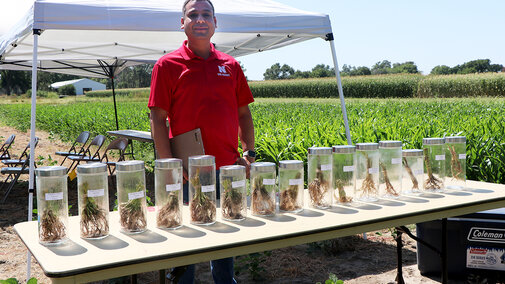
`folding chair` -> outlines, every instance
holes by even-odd
[[[28,143],[21,155],[17,158],[19,159],[10,159],[2,160],[2,163],[10,167],[11,167],[24,164],[25,160],[29,158],[29,155],[30,143]],[[37,138],[36,136],[34,147],[37,147],[39,140],[38,136]]]
[[[82,161],[89,162],[98,162],[101,160],[99,151],[101,148],[105,140],[105,136],[103,135],[97,135],[90,143],[86,149],[85,151],[84,149],[83,155],[72,155],[68,156],[68,159],[72,160],[72,163],[68,169],[68,172],[72,172]],[[96,148],[95,152],[93,154],[91,153],[92,147]]]
[[[122,161],[124,161],[125,151],[128,145],[128,139],[124,138],[119,138],[114,140],[108,145],[101,159],[101,162],[106,164],[108,168],[110,176],[111,175],[115,172],[116,163]],[[112,158],[108,156],[111,154],[109,153],[113,150],[118,150],[119,156],[117,160],[115,162],[110,160]]]
[[[55,154],[60,156],[64,156],[64,158],[60,165],[61,167],[63,164],[68,156],[81,156],[85,150],[85,145],[88,140],[90,135],[90,131],[82,131],[71,146],[69,150],[67,151],[61,151],[55,152]],[[77,150],[78,145],[82,146],[78,149]]]
[[[13,133],[12,135],[8,137],[4,143],[0,148],[0,160],[9,159],[11,158],[9,151],[8,151],[11,146],[13,143],[16,136]]]

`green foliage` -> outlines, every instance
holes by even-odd
[[[234,267],[235,274],[238,275],[243,272],[247,271],[253,280],[258,281],[265,280],[264,274],[266,270],[263,264],[266,261],[267,257],[271,256],[271,251],[267,251],[260,253],[253,253],[237,257]]]
[[[25,71],[5,70],[0,70],[0,94],[4,93],[8,95],[15,94],[19,95],[25,93],[31,86],[31,77],[30,73]]]
[[[452,75],[426,76],[424,79],[420,81],[417,92],[417,96],[423,98],[472,97],[487,96],[492,97],[505,95],[505,74],[501,73],[486,73],[482,74]]]
[[[37,90],[37,97],[46,98],[58,98],[58,93],[53,91]],[[29,89],[26,93],[27,98],[28,97],[31,97],[31,89]]]
[[[67,85],[65,85],[58,88],[57,91],[60,96],[75,96],[76,94],[76,90],[74,86],[75,85],[69,84]]]
[[[340,73],[342,77],[343,76],[358,76],[371,75],[371,71],[368,67],[364,66],[358,67],[353,66],[344,64]]]
[[[339,279],[338,278],[335,274],[331,273],[329,275],[329,279],[328,279],[323,283],[326,284],[344,284],[344,281]],[[321,282],[317,282],[317,284],[321,284]]]
[[[0,284],[16,284],[21,283],[15,278],[11,278],[4,280],[0,280]],[[37,279],[35,278],[30,278],[27,282],[27,284],[37,284]]]
[[[504,66],[500,64],[491,64],[491,61],[488,59],[477,59],[479,60],[474,60],[458,65],[451,67],[444,65],[435,66],[432,70],[430,74],[434,75],[453,74],[467,74],[478,73],[495,72],[499,72],[504,70]]]
[[[266,69],[265,73],[263,75],[265,80],[275,80],[286,79],[290,78],[291,75],[295,73],[295,70],[291,67],[285,64],[281,66],[280,65],[279,63],[274,63],[271,67]]]
[[[115,90],[116,97],[142,98],[149,98],[150,88],[134,88],[132,89],[121,89]],[[108,89],[110,90],[101,90],[86,92],[85,96],[92,97],[112,97],[112,90]]]

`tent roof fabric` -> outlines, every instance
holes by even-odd
[[[38,61],[39,70],[95,77],[110,77],[112,74],[105,74],[103,65],[96,62],[98,58],[109,67],[119,65],[113,71],[113,75],[119,73],[126,66],[155,61],[163,55],[178,48],[186,37],[180,26],[181,11],[183,0],[168,1],[164,0],[36,0],[33,6],[14,28],[0,38],[0,69],[28,70],[31,65],[33,46],[32,29],[42,30],[38,45]],[[217,22],[216,32],[212,40],[217,49],[236,57],[281,47],[314,38],[324,38],[332,31],[328,15],[303,11],[268,0],[214,0]]]

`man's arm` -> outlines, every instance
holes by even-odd
[[[239,125],[239,136],[241,143],[243,151],[251,150],[255,149],[254,127],[251,113],[249,109],[248,105],[239,107],[238,111]],[[246,166],[247,176],[249,177],[250,164],[255,162],[255,158],[247,156],[244,158],[240,158],[236,161],[240,164]]]
[[[155,146],[158,158],[171,158],[172,154],[170,144],[167,123],[166,118],[167,120],[167,113],[164,109],[157,107],[151,107],[151,114],[150,119],[152,135],[155,143]]]

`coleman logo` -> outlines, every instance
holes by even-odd
[[[468,241],[481,242],[482,242],[505,243],[505,229],[488,228],[472,227],[469,232],[468,237]]]
[[[218,66],[218,71],[217,75],[219,76],[223,76],[228,77],[231,75],[229,74],[228,74],[225,66],[223,64],[222,66]]]

